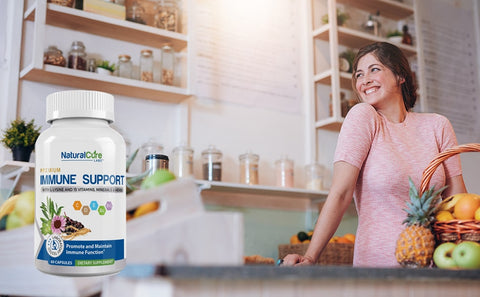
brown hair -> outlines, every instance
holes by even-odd
[[[352,84],[356,94],[356,82],[357,80],[355,74],[357,70],[359,60],[364,56],[370,53],[374,55],[380,62],[394,73],[397,77],[398,82],[402,77],[405,81],[401,86],[403,100],[407,111],[413,108],[416,102],[417,97],[416,92],[416,86],[414,81],[412,72],[410,68],[408,60],[401,50],[395,45],[385,42],[377,42],[368,45],[360,49],[354,60],[353,66]]]

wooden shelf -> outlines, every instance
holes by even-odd
[[[315,123],[315,127],[318,129],[322,129],[336,132],[340,131],[343,122],[343,118],[339,119],[331,117],[326,119],[320,120]]]
[[[359,48],[369,44],[373,42],[387,42],[389,41],[385,38],[380,37],[364,32],[345,27],[338,27],[338,36],[339,44],[352,48]],[[328,24],[317,28],[313,33],[313,38],[329,42],[329,28]],[[408,57],[413,56],[417,54],[415,47],[409,45],[401,44],[396,44],[404,53]]]
[[[380,16],[395,20],[401,20],[411,16],[414,14],[414,10],[412,6],[405,4],[392,0],[337,0],[337,3],[343,4],[351,6],[367,11],[372,14],[376,14],[378,10],[380,12]]]
[[[42,69],[38,69],[30,66],[22,70],[20,74],[21,79],[45,83],[67,86],[75,88],[96,90],[131,97],[141,98],[168,103],[178,103],[190,96],[186,89],[149,82],[112,76],[101,75],[101,74],[51,65],[44,65]]]
[[[331,85],[332,70],[330,69],[326,71],[325,71],[314,76],[314,82],[326,85]],[[340,86],[341,88],[351,90],[352,88],[352,80],[351,78],[352,74],[350,73],[344,72],[340,72]]]
[[[47,6],[46,24],[67,29],[84,32],[97,35],[158,48],[160,48],[165,43],[171,43],[173,47],[177,52],[187,48],[187,37],[186,35],[157,28],[124,20],[120,20],[85,11],[49,3]],[[26,20],[35,21],[35,5],[28,8],[24,16]]]
[[[272,186],[250,185],[236,183],[218,182],[213,182],[202,180],[195,181],[201,190],[204,202],[208,204],[243,207],[256,207],[277,209],[300,210],[306,210],[319,203],[324,202],[328,194],[328,191],[315,191],[297,188],[284,188]]]

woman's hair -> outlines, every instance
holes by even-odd
[[[357,79],[355,75],[358,65],[359,60],[364,56],[370,53],[374,55],[380,62],[394,73],[397,77],[398,82],[402,77],[405,81],[401,86],[403,100],[407,111],[414,107],[417,98],[416,91],[416,87],[411,69],[410,68],[408,60],[400,49],[396,46],[386,42],[375,42],[377,43],[370,44],[360,49],[353,62],[353,69],[352,82],[353,88],[357,93],[356,84]]]

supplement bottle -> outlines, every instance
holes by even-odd
[[[35,148],[36,158],[35,179],[36,199],[34,238],[34,257],[36,267],[41,271],[51,274],[66,276],[91,276],[115,273],[124,268],[126,260],[126,193],[125,180],[126,160],[125,142],[121,135],[108,125],[114,121],[114,99],[112,95],[102,92],[75,90],[52,93],[46,97],[46,121],[52,125],[38,137]]]

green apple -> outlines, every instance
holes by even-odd
[[[453,269],[457,267],[457,264],[452,256],[452,254],[457,245],[455,243],[451,242],[447,242],[439,245],[435,250],[433,256],[433,260],[436,266],[443,269]]]
[[[19,194],[13,210],[8,216],[6,222],[6,229],[8,230],[20,227],[31,224],[33,224],[34,220],[35,212],[35,191],[27,191]]]
[[[453,251],[452,255],[459,268],[468,269],[480,269],[480,244],[476,242],[470,241],[465,241],[458,244]]]
[[[145,190],[158,186],[162,184],[170,181],[175,180],[175,175],[171,172],[168,170],[164,169],[160,169],[153,172],[155,173],[149,176],[144,179],[141,185],[141,188]]]

